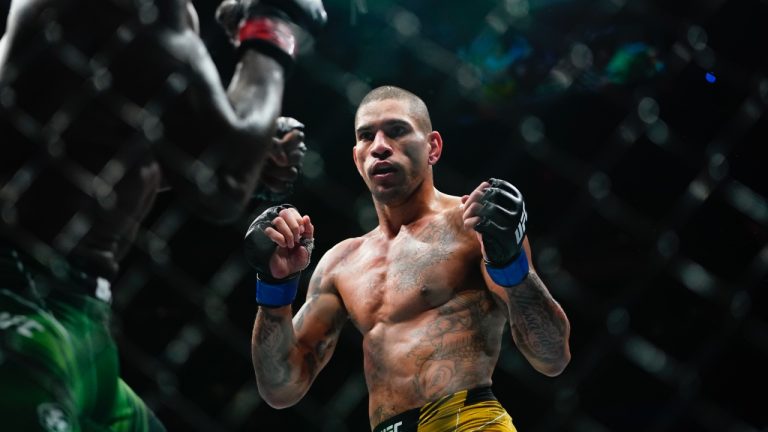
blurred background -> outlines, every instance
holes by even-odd
[[[476,0],[471,2],[368,0],[325,0],[330,22],[319,37],[302,45],[304,53],[287,85],[283,113],[305,122],[309,151],[302,177],[290,201],[312,217],[317,233],[314,261],[339,240],[364,233],[377,224],[371,200],[352,163],[353,117],[357,103],[368,90],[382,84],[399,85],[423,97],[445,142],[443,157],[435,171],[437,189],[450,194],[466,194],[489,176],[509,180],[524,192],[529,212],[529,231],[536,268],[571,319],[573,360],[565,372],[554,380],[538,374],[526,363],[507,336],[494,380],[494,391],[521,431],[768,431],[768,408],[764,388],[768,382],[768,142],[768,3],[764,0]],[[189,215],[170,194],[160,196],[115,284],[116,334],[121,349],[123,377],[146,400],[171,431],[360,431],[369,429],[359,333],[348,324],[331,361],[302,402],[288,410],[274,410],[261,401],[254,385],[249,352],[250,331],[256,308],[253,298],[255,276],[243,259],[240,241],[252,217],[264,208],[255,206],[233,226],[212,226]],[[231,75],[236,56],[212,18],[217,2],[197,0],[203,36],[226,82]],[[310,271],[304,272],[297,305],[302,301]],[[4,18],[9,0],[0,1]]]

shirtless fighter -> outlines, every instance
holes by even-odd
[[[276,120],[281,108],[285,70],[296,56],[295,24],[315,29],[326,20],[321,0],[227,0],[216,15],[239,49],[239,62],[229,89],[222,87],[217,70],[197,32],[197,15],[188,0],[12,0],[6,33],[0,40],[0,254],[0,429],[6,431],[131,431],[164,430],[156,418],[119,377],[117,348],[110,332],[110,283],[160,189],[170,187],[192,213],[215,222],[231,221],[241,214],[260,180],[273,193],[287,192],[303,155],[301,124],[291,119]]]
[[[291,308],[296,292],[298,273],[309,265],[314,229],[309,217],[288,205],[272,207],[255,219],[246,236],[246,256],[258,271],[256,299],[259,305],[252,334],[252,355],[259,392],[272,407],[282,408],[297,404],[331,356],[347,318],[363,335],[364,367],[369,394],[370,427],[375,431],[515,431],[512,420],[490,391],[492,373],[498,359],[505,320],[509,320],[514,341],[531,365],[539,372],[551,377],[560,374],[569,362],[569,323],[565,314],[536,273],[530,261],[530,248],[525,232],[527,219],[523,197],[511,184],[494,178],[482,183],[466,197],[446,196],[434,188],[432,168],[440,158],[443,143],[440,134],[432,129],[427,108],[420,98],[402,89],[388,86],[375,89],[362,100],[356,115],[353,157],[356,167],[371,192],[380,225],[363,236],[342,241],[324,255],[312,275],[304,305],[293,318]]]

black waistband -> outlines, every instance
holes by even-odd
[[[464,406],[472,405],[480,402],[493,401],[497,400],[490,387],[478,387],[480,388],[469,389],[465,401]]]
[[[374,428],[374,432],[416,432],[418,427],[420,412],[423,407],[419,407],[398,414],[380,423]],[[464,402],[464,406],[469,406],[477,403],[497,400],[490,387],[480,387],[469,389]]]

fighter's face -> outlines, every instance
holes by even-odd
[[[430,138],[433,133],[426,133],[419,129],[416,121],[410,113],[408,101],[394,99],[388,99],[379,101],[370,102],[360,108],[356,118],[356,144],[353,150],[353,155],[357,168],[376,201],[386,204],[395,204],[408,198],[430,172]]]

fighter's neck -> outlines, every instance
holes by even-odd
[[[419,189],[404,202],[393,205],[384,204],[375,202],[376,209],[379,222],[379,227],[382,233],[388,237],[393,237],[397,235],[402,227],[419,220],[425,216],[439,211],[443,194],[436,189],[432,184],[423,184]]]

